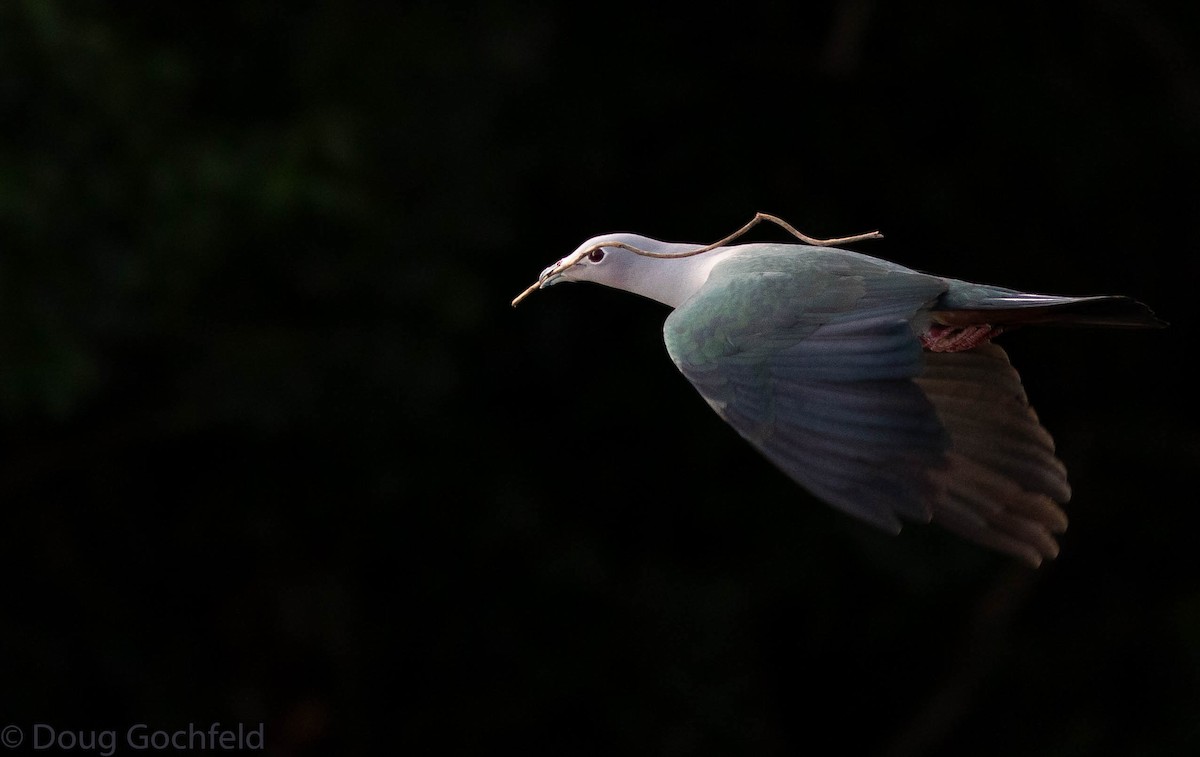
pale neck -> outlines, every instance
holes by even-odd
[[[688,257],[660,259],[645,258],[645,264],[639,267],[636,275],[623,282],[623,287],[629,291],[655,300],[676,309],[693,295],[706,281],[713,267],[731,254],[733,250],[720,248],[714,251]],[[681,244],[662,244],[666,251],[695,249],[696,245]]]

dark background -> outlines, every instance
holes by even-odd
[[[1200,4],[1151,0],[1046,3],[744,2],[710,13],[607,4],[270,2],[121,4],[29,1],[0,4],[0,607],[0,723],[77,729],[264,723],[270,754],[432,754],[1175,755],[1200,753],[1200,578],[1195,474],[1200,455],[1192,359],[1200,185]],[[888,237],[858,249],[931,272],[1043,292],[1131,294],[1173,324],[1161,332],[1028,330],[1001,338],[1072,474],[1075,493],[1061,559],[1036,572],[924,526],[891,538],[815,502],[736,438],[674,370],[661,344],[662,306],[601,287],[565,286],[507,305],[543,268],[596,233],[629,230],[668,240],[711,242],[763,210],[821,237],[881,228]]]

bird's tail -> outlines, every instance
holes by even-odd
[[[932,316],[935,323],[953,326],[984,324],[1003,327],[1031,324],[1044,324],[1133,328],[1160,328],[1166,326],[1146,305],[1129,297],[1114,295],[1084,296],[1067,296],[1032,294],[1001,288],[954,281],[934,306]]]

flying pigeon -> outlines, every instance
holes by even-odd
[[[773,216],[759,214],[740,231],[713,245],[664,242],[627,232],[594,237],[541,273],[538,281],[513,301],[514,306],[532,292],[564,281],[590,281],[648,297],[672,308],[663,328],[669,357],[716,413],[790,478],[831,506],[897,534],[903,520],[937,523],[962,537],[1036,565],[1059,554],[1056,536],[1069,524],[1062,508],[1072,493],[1051,436],[1040,423],[1004,350],[992,341],[1000,332],[1024,325],[1053,324],[1145,328],[1165,326],[1144,304],[1123,296],[1063,296],[1035,294],[932,275],[832,245],[882,236],[875,232],[836,240],[812,240]],[[807,243],[730,243],[760,220],[776,222]]]

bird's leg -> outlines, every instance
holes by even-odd
[[[988,342],[1003,331],[1003,327],[983,324],[960,326],[933,324],[919,337],[923,348],[932,352],[963,352],[974,348],[981,344]]]

